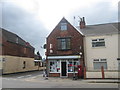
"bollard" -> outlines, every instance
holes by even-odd
[[[105,67],[101,66],[102,78],[103,80],[105,78],[104,73],[104,68]]]
[[[84,67],[84,79],[86,79],[86,67]]]

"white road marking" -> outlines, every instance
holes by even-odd
[[[28,77],[33,76],[31,75],[25,75]]]
[[[26,76],[19,76],[21,77],[16,77],[19,78],[24,78]]]

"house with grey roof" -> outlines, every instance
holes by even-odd
[[[84,37],[84,50],[86,73],[86,78],[102,78],[101,68],[103,65],[104,71],[104,77],[107,78],[119,78],[119,73],[120,62],[120,58],[119,54],[120,48],[118,48],[119,46],[120,40],[120,36],[118,28],[118,23],[110,23],[94,25],[85,25],[83,22],[83,26],[85,27],[77,27],[78,30],[83,33]],[[81,21],[82,23],[82,18]]]
[[[2,28],[0,28],[0,52],[1,50],[0,55],[0,68],[2,72],[2,74],[14,73],[21,72],[29,71],[33,70],[37,70],[38,68],[38,66],[35,66],[34,59],[34,50],[35,50],[33,46],[32,46],[27,42],[20,37],[16,34],[6,30]]]

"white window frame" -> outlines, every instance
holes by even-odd
[[[62,31],[67,30],[67,23],[61,23],[60,26],[60,28]]]
[[[93,66],[94,70],[101,70],[101,68],[97,69],[95,69],[94,64],[95,63],[106,63],[107,67],[106,65],[106,68],[103,69],[106,70],[108,69],[107,60],[108,59],[93,59]]]
[[[98,38],[96,39],[92,39],[92,43],[91,42],[92,46],[92,48],[101,47],[105,47],[105,43],[105,39],[103,38]],[[94,43],[100,43],[103,42],[104,44],[104,45],[100,46],[97,46],[97,44],[93,44]]]
[[[70,72],[68,70],[69,69],[68,65],[70,60],[68,60],[67,63],[67,69],[68,67],[67,72],[68,73],[73,73],[75,72],[74,71]],[[75,61],[76,62],[80,65],[80,64],[79,60],[71,60],[73,65]],[[77,72],[76,70],[75,73],[78,73]]]
[[[61,65],[60,67],[61,63],[60,65],[60,60],[56,60],[49,60],[49,73],[61,73]],[[50,68],[51,66],[50,67],[50,62],[56,62],[57,64],[57,61],[59,62],[59,68],[60,68],[59,72],[51,72]],[[57,67],[56,66],[56,68],[57,68]]]

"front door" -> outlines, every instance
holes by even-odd
[[[67,76],[67,72],[66,71],[67,67],[66,66],[66,62],[61,62],[61,76],[64,76],[62,77]]]

